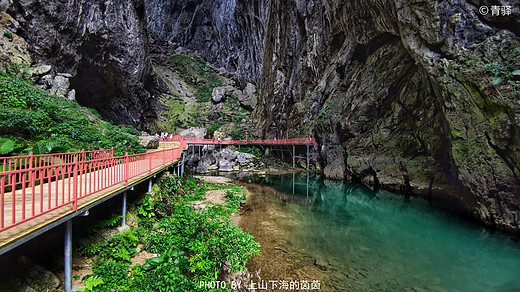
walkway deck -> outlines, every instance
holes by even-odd
[[[177,162],[186,146],[185,141],[181,141],[176,149],[172,148],[139,154],[113,157],[111,151],[80,152],[63,154],[35,155],[0,158],[0,215],[0,255],[5,252],[75,216],[80,215],[90,208],[126,190]]]

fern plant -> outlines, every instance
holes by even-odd
[[[104,283],[103,279],[99,276],[98,275],[94,275],[94,276],[88,278],[85,282],[85,284],[86,286],[81,289],[81,292],[88,292],[93,291],[94,288],[103,284],[105,284]]]

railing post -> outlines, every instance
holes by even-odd
[[[295,166],[295,146],[293,143],[292,147],[293,149],[292,155],[293,157],[292,156],[293,164],[293,169]]]
[[[306,160],[307,164],[307,171],[309,168],[309,164],[310,160],[309,153],[309,146],[307,143],[306,147],[307,153],[306,152],[306,156],[307,162]]]
[[[34,216],[35,214],[35,189],[34,191],[35,183],[33,165],[34,165],[33,162],[34,157],[33,152],[30,152],[29,155],[29,187],[31,190],[31,195],[32,193],[31,200],[31,204],[32,208],[31,215]]]
[[[128,185],[129,175],[129,156],[128,152],[125,152],[125,185]]]
[[[29,186],[32,187],[34,186],[33,176],[34,170],[32,169],[33,167],[33,161],[34,157],[33,152],[30,152],[29,155]]]
[[[79,182],[78,177],[78,159],[75,155],[74,159],[73,170],[73,210],[76,211],[77,211],[77,206],[78,186]]]
[[[4,196],[5,188],[4,190],[5,177],[4,175],[0,175],[0,229],[3,229],[4,227],[4,217],[5,209],[4,200]]]
[[[148,152],[149,160],[149,167],[148,172],[151,173],[152,171],[152,152],[150,152],[152,151]]]

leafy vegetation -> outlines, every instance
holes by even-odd
[[[15,76],[1,73],[0,78],[0,137],[4,138],[0,142],[0,155],[24,155],[32,151],[35,154],[43,154],[59,152],[70,152],[86,150],[114,148],[114,155],[122,155],[126,152],[132,153],[141,153],[145,150],[138,142],[139,132],[132,127],[117,126],[102,120],[94,110],[83,107],[73,101],[69,101],[52,95],[36,87],[30,80]]]
[[[513,47],[510,51],[505,57],[503,62],[498,62],[496,61],[485,64],[485,67],[487,71],[494,75],[494,77],[492,81],[493,85],[498,85],[502,83],[511,85],[518,90],[520,87],[520,70],[517,68],[520,68],[520,47]]]
[[[214,132],[219,129],[219,128],[227,123],[227,122],[222,120],[220,121],[219,121],[210,125],[210,126],[207,130],[207,135],[205,135],[209,138],[213,137]]]
[[[94,248],[86,248],[82,250],[97,250],[97,262],[94,266],[92,275],[87,276],[86,283],[88,287],[83,291],[205,291],[199,287],[199,281],[213,281],[217,279],[224,265],[233,271],[243,269],[247,260],[252,256],[259,254],[259,246],[252,237],[230,222],[230,214],[236,212],[245,199],[245,190],[238,186],[226,186],[209,184],[192,178],[186,179],[171,176],[161,179],[158,183],[158,189],[153,196],[147,195],[137,209],[140,228],[133,230],[128,230],[106,242],[100,243]],[[225,199],[227,203],[225,206],[216,205],[197,212],[189,205],[189,201],[200,200],[208,190],[226,189]],[[157,255],[140,264],[131,266],[131,258],[137,254],[136,247],[141,243],[144,249]],[[152,217],[149,212],[155,212]]]
[[[94,288],[104,283],[101,277],[97,276],[95,276],[88,278],[85,282],[85,287],[80,291],[84,292],[88,292],[93,291]]]
[[[223,86],[223,80],[214,69],[208,66],[200,57],[185,55],[176,55],[161,64],[171,70],[177,72],[189,86],[197,101],[186,101],[175,95],[161,98],[161,103],[166,109],[159,117],[156,123],[154,130],[172,132],[180,128],[193,127],[206,127],[208,130],[205,138],[212,138],[215,131],[221,131],[231,136],[236,139],[245,139],[248,126],[249,112],[240,106],[240,102],[236,96],[227,96],[225,102],[220,103],[219,107],[215,109],[211,100],[213,88]]]
[[[113,227],[116,226],[123,217],[122,215],[116,214],[112,214],[108,219],[104,220],[102,220],[90,226],[88,231],[89,233],[93,233],[101,229],[109,227]]]
[[[249,153],[254,155],[257,157],[263,157],[264,155],[261,150],[257,147],[252,146],[250,147],[243,147],[235,149],[237,151],[244,153]]]
[[[174,68],[179,71],[184,78],[184,81],[188,84],[196,88],[195,96],[199,102],[210,102],[211,100],[213,87],[214,88],[222,85],[222,81],[216,72],[205,64],[205,62],[199,57],[183,55],[174,55],[167,63],[167,67]]]

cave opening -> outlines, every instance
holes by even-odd
[[[84,106],[96,109],[101,116],[110,120],[115,121],[113,113],[110,110],[110,103],[115,91],[113,85],[107,79],[106,73],[109,69],[103,54],[103,40],[98,36],[89,36],[88,40],[83,43],[79,50],[81,55],[81,59],[77,66],[77,73],[70,81],[71,87],[76,90],[76,99],[78,103]]]

